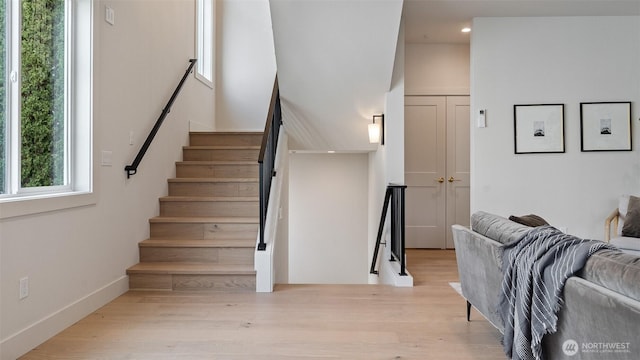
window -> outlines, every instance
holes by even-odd
[[[197,0],[197,15],[196,48],[197,52],[196,56],[198,60],[196,64],[196,78],[213,88],[213,79],[214,59],[213,55],[214,35],[214,24],[215,4],[214,0]]]
[[[5,188],[6,160],[6,124],[6,78],[6,42],[5,40],[7,31],[6,30],[6,18],[7,14],[6,9],[6,4],[4,1],[0,0],[0,74],[3,74],[0,78],[0,194],[4,194],[6,192]]]
[[[77,192],[91,191],[91,36],[91,0],[0,0],[0,43],[1,49],[0,69],[2,86],[0,96],[0,201]]]

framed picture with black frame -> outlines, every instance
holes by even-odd
[[[632,151],[631,114],[631,102],[580,102],[581,152],[604,151]]]
[[[515,154],[550,153],[565,153],[564,134],[564,104],[522,104],[520,105],[514,105],[514,138]]]

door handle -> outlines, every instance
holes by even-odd
[[[453,183],[451,182],[458,181],[463,181],[460,179],[455,179],[452,175],[448,180],[448,182]]]
[[[444,177],[440,177],[440,178],[433,179],[436,181],[440,183],[443,183],[445,181]]]

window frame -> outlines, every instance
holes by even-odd
[[[94,9],[92,0],[65,0],[65,40],[68,44],[65,53],[65,156],[65,185],[24,188],[20,187],[20,135],[18,127],[19,115],[13,115],[6,118],[7,134],[7,158],[5,171],[12,170],[6,186],[10,193],[0,195],[0,219],[8,218],[95,204],[97,199],[93,191],[93,67]],[[11,62],[20,60],[20,31],[11,31],[6,38],[11,40],[7,47],[7,58],[11,57]],[[14,97],[20,93],[20,80],[11,81],[9,74],[20,70],[7,63],[6,80],[12,85],[7,87],[7,98]],[[15,22],[21,19],[19,2],[7,1],[7,12],[11,11],[12,26],[7,26],[8,33],[10,27],[16,28]],[[20,101],[11,101],[7,106],[13,114],[20,105]],[[9,10],[17,5],[18,11]]]
[[[69,133],[73,115],[70,111],[70,104],[72,89],[70,85],[72,80],[71,71],[73,67],[72,59],[74,23],[73,5],[74,1],[64,1],[64,12],[65,22],[63,35],[65,40],[64,63],[64,90],[63,103],[64,115],[63,184],[59,185],[26,187],[22,186],[21,174],[22,170],[22,137],[20,124],[22,107],[22,79],[21,75],[22,57],[22,10],[21,1],[16,2],[10,1],[7,7],[11,15],[11,21],[6,30],[10,35],[10,59],[6,64],[11,75],[11,79],[8,94],[10,109],[6,121],[11,130],[10,135],[6,140],[8,148],[8,160],[4,174],[8,173],[6,184],[7,193],[1,196],[6,197],[39,194],[51,194],[72,191],[73,185],[70,176],[71,169],[70,158],[70,143]]]
[[[195,43],[196,57],[197,61],[196,66],[195,77],[210,88],[214,89],[215,67],[215,32],[216,0],[196,0],[196,16]],[[210,11],[206,11],[208,6]]]

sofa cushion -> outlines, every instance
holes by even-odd
[[[619,217],[618,224],[618,228],[616,229],[617,233],[617,234],[621,234],[623,228],[625,223],[629,201],[630,195],[623,195],[619,197],[618,208],[618,213]]]
[[[622,251],[626,253],[635,255],[640,257],[640,239],[635,237],[627,237],[622,236],[611,239],[609,243],[615,246]]]
[[[530,215],[516,216],[513,215],[509,217],[509,220],[516,222],[520,224],[525,225],[531,227],[536,227],[540,226],[549,225],[549,224],[546,220],[539,216],[534,214],[528,214]]]
[[[628,206],[625,219],[624,224],[622,228],[621,234],[626,237],[640,237],[640,198],[634,196],[630,196],[628,202]]]
[[[471,216],[471,224],[472,230],[503,244],[511,243],[521,239],[527,231],[531,231],[531,227],[526,226],[507,219],[503,217],[489,213],[480,211],[475,213]]]
[[[640,301],[640,270],[640,257],[613,250],[600,250],[591,256],[578,276],[582,278],[634,299]]]
[[[620,236],[622,237],[617,237],[610,240],[610,244],[611,244],[621,249],[621,250],[625,249],[634,250],[640,251],[640,239],[635,237],[628,237]]]

